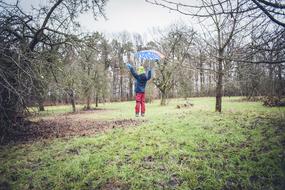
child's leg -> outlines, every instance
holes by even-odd
[[[140,111],[141,100],[140,93],[136,93],[136,102],[135,111],[137,115]]]
[[[144,114],[145,112],[145,95],[146,94],[142,93],[141,98],[141,113]]]

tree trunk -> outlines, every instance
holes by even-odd
[[[277,94],[279,101],[281,100],[282,96],[283,92],[282,94],[283,89],[282,78],[282,68],[280,63],[278,66],[278,83]]]
[[[161,101],[160,105],[163,106],[165,106],[166,105],[166,101],[167,95],[165,91],[161,91]]]
[[[91,100],[91,95],[92,91],[91,88],[92,88],[90,84],[88,83],[90,85],[86,86],[85,93],[87,98],[86,107],[87,110],[90,110],[91,108],[90,104]],[[91,68],[91,65],[89,64],[87,66],[87,74],[90,79]],[[89,59],[88,57],[87,62],[88,64],[90,60]]]
[[[133,96],[133,85],[132,76],[133,75],[129,74],[129,100],[132,100]]]
[[[132,100],[133,98],[133,84],[132,75],[133,74],[129,73],[129,95],[128,100]],[[129,51],[127,54],[127,58],[129,63],[131,62],[130,53]]]
[[[216,104],[215,111],[217,112],[221,112],[222,108],[222,88],[223,72],[222,57],[223,53],[220,51],[219,50],[218,66],[217,77],[216,94]]]
[[[203,62],[201,52],[200,50],[199,63],[200,71],[199,75],[200,73],[200,91],[199,95],[202,96],[204,95],[204,75],[203,66]]]
[[[39,98],[38,103],[38,110],[41,111],[45,111],[44,105],[43,102],[44,104],[44,99],[43,98]]]
[[[208,78],[208,83],[207,96],[212,96],[212,74],[211,73],[207,74],[209,75]],[[212,65],[210,62],[209,66],[210,70],[212,69]]]
[[[90,94],[88,95],[87,95],[86,108],[88,110],[92,109],[91,108],[90,104],[91,100],[91,98]]]
[[[70,93],[70,98],[72,107],[72,111],[75,112],[76,112],[75,102],[74,93],[72,89]]]
[[[199,95],[199,84],[198,86],[199,76],[198,71],[195,71],[195,89],[196,87],[195,94],[196,96]]]
[[[39,90],[38,93],[37,97],[38,105],[38,110],[41,111],[45,111],[44,104],[44,99],[42,90]]]
[[[96,109],[98,106],[99,98],[97,92],[96,94],[95,101],[96,105]]]
[[[38,105],[38,110],[41,111],[45,111],[44,106],[44,91],[43,87],[44,88],[42,84],[41,84],[39,80],[35,80],[34,84],[35,86],[35,93]]]
[[[117,82],[117,76],[116,78],[117,74],[116,69],[113,70],[113,74],[112,89],[112,98],[111,96],[112,100],[112,101],[116,100],[117,94],[117,85],[116,80]]]
[[[273,71],[274,69],[272,65],[270,64],[268,65],[269,73],[269,80],[268,85],[269,89],[268,96],[273,97],[274,95],[274,86]]]
[[[200,96],[203,96],[204,94],[204,78],[203,80],[204,76],[203,69],[202,70],[203,65],[201,62],[200,67],[201,67],[200,70],[200,94],[199,92]]]
[[[123,74],[124,73],[120,72],[120,101],[123,101],[123,95],[124,97],[123,88]],[[121,67],[120,70],[122,69]]]

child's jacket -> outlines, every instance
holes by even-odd
[[[130,70],[132,74],[136,80],[135,87],[135,92],[138,93],[144,93],[145,91],[145,87],[147,82],[151,77],[151,70],[148,70],[147,72],[147,76],[145,73],[138,75],[134,69],[135,68],[130,68]]]

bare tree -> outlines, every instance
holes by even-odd
[[[166,37],[163,37],[158,45],[166,56],[166,58],[158,63],[156,69],[156,76],[153,80],[153,82],[160,91],[161,93],[161,105],[165,105],[167,97],[169,92],[175,85],[177,83],[176,76],[184,63],[189,55],[189,50],[193,40],[195,33],[191,28],[181,25],[171,25]]]
[[[1,51],[0,54],[1,64],[0,71],[1,77],[1,114],[0,119],[1,125],[1,130],[5,130],[7,126],[10,126],[17,121],[16,117],[21,117],[32,92],[39,92],[36,90],[43,88],[42,83],[42,78],[38,72],[37,65],[40,53],[45,49],[51,49],[56,46],[66,43],[79,24],[75,22],[75,18],[81,13],[91,10],[95,17],[100,15],[104,15],[105,0],[88,0],[84,1],[78,0],[71,1],[63,0],[49,0],[46,5],[34,9],[29,13],[25,12],[21,7],[18,0],[14,5],[4,1],[0,1],[0,37],[1,41],[0,46]]]
[[[100,75],[99,68],[99,63],[103,67],[105,68],[102,62],[105,62],[106,57],[106,53],[104,50],[105,46],[104,45],[105,40],[102,34],[98,33],[93,33],[95,34],[85,36],[81,41],[83,41],[82,42],[78,51],[80,56],[79,59],[80,59],[82,74],[81,79],[82,85],[83,95],[86,100],[86,108],[87,110],[91,109],[91,106],[92,94],[96,93],[96,98],[98,97],[98,93],[97,90],[99,90],[98,86],[99,82],[99,78],[98,76]],[[98,106],[98,100],[97,102],[96,100],[97,104]]]
[[[243,31],[246,31],[246,27],[251,27],[251,30],[258,31],[260,32],[260,37],[263,37],[263,32],[270,31],[271,35],[266,35],[268,42],[270,42],[278,37],[282,36],[284,33],[284,28],[285,4],[280,1],[256,0],[226,0],[222,1],[218,0],[201,0],[191,3],[180,2],[168,0],[145,0],[145,1],[154,5],[160,6],[171,10],[176,11],[182,14],[192,16],[203,20],[213,16],[214,15],[219,16],[223,16],[227,15],[232,17],[235,15],[245,15],[241,18],[244,25]],[[274,62],[270,62],[266,60],[260,60],[254,61],[251,63],[271,63],[276,64],[285,62],[284,58],[280,58],[279,60],[275,60]],[[210,8],[215,9],[215,12],[209,12],[206,10]],[[264,50],[258,46],[261,44],[255,44],[259,51]],[[238,58],[240,62],[247,62],[247,60]],[[225,7],[230,6],[230,9]],[[284,49],[284,44],[281,48]],[[278,52],[280,50],[273,50]],[[254,26],[252,26],[254,22]]]
[[[277,36],[282,36],[284,32],[284,24],[282,20],[284,17],[284,4],[276,2],[273,3],[265,0],[254,0],[250,1],[244,0],[239,0],[235,1],[229,0],[222,1],[216,0],[200,0],[192,4],[166,0],[146,0],[146,2],[173,10],[185,15],[193,16],[205,22],[200,22],[203,26],[206,22],[208,27],[204,27],[209,36],[204,40],[216,50],[216,54],[212,55],[216,60],[217,65],[216,74],[216,111],[221,112],[221,107],[223,84],[223,77],[226,70],[225,70],[223,65],[234,62],[240,62],[248,63],[250,55],[246,52],[242,56],[238,54],[227,56],[226,51],[232,42],[233,38],[239,33],[239,34],[243,33],[244,39],[248,39],[246,32],[251,26],[251,23],[256,23],[255,27],[251,28],[253,30],[260,31],[260,36],[258,37],[263,39],[265,31],[271,31],[270,35],[267,36],[267,43],[271,43]],[[252,63],[266,63],[275,64],[284,62],[284,56],[283,58],[279,56],[277,60],[267,60],[263,59],[255,60],[251,60]],[[255,54],[258,52],[267,51],[259,44],[255,44]],[[247,43],[243,42],[245,47],[254,48]],[[272,26],[276,32],[272,33]],[[275,50],[276,54],[282,50]],[[214,25],[209,25],[208,21]],[[284,49],[284,46],[279,48]],[[211,28],[215,28],[212,31]]]

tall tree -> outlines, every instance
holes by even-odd
[[[50,0],[44,5],[34,9],[28,13],[21,8],[19,0],[14,4],[10,4],[4,1],[0,1],[0,47],[1,51],[0,53],[1,65],[0,69],[1,85],[1,109],[0,114],[1,130],[5,130],[9,126],[18,121],[14,117],[20,117],[25,109],[27,102],[32,92],[37,92],[37,89],[43,88],[41,83],[42,79],[40,75],[37,71],[38,55],[43,49],[44,44],[46,49],[67,42],[69,38],[78,24],[74,20],[81,13],[91,10],[94,16],[104,15],[104,8],[106,4],[106,0],[88,0],[84,1],[78,0],[71,1],[63,0]]]
[[[230,44],[235,35],[240,31],[240,27],[238,28],[239,23],[242,16],[243,11],[241,5],[242,0],[238,0],[234,2],[230,0],[223,1],[207,0],[200,0],[197,5],[185,4],[177,2],[171,1],[154,1],[146,0],[153,4],[162,6],[172,10],[175,10],[183,14],[198,17],[198,19],[205,18],[203,22],[209,22],[212,24],[211,27],[204,27],[207,39],[205,39],[212,48],[216,50],[214,52],[215,54],[211,56],[216,60],[215,63],[217,64],[216,75],[216,103],[215,110],[220,113],[222,109],[222,102],[223,80],[224,72],[225,56],[225,52],[227,48]],[[204,26],[202,21],[200,25]]]
[[[193,40],[195,33],[191,28],[181,25],[171,25],[166,37],[162,38],[158,45],[166,56],[167,57],[156,65],[156,77],[152,80],[156,86],[160,91],[161,95],[161,105],[166,105],[166,99],[170,90],[173,88],[176,83],[176,75],[178,75],[178,71],[186,60],[187,56],[189,56],[189,50]]]

